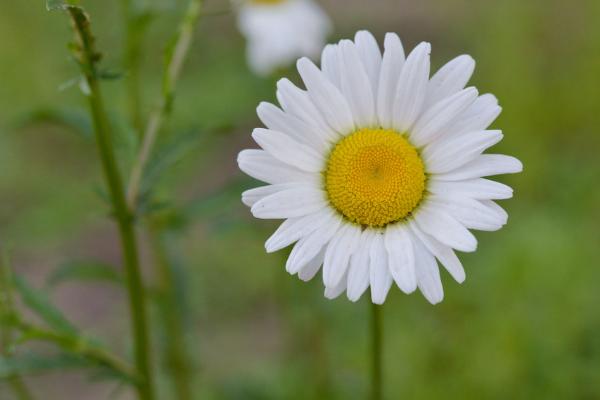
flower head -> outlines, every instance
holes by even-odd
[[[286,79],[278,81],[277,96],[282,109],[268,103],[260,103],[257,114],[268,129],[256,128],[252,135],[262,150],[243,150],[238,157],[239,166],[245,173],[268,184],[242,193],[242,200],[257,218],[286,219],[266,243],[267,252],[273,252],[295,243],[286,264],[287,271],[309,281],[322,268],[326,296],[333,299],[345,291],[350,300],[357,301],[370,285],[372,302],[383,304],[393,282],[406,294],[419,289],[431,304],[441,302],[443,294],[438,261],[458,283],[465,279],[465,272],[454,250],[469,252],[476,250],[477,241],[469,229],[495,231],[507,222],[507,213],[493,201],[512,197],[512,188],[482,177],[493,175],[521,172],[522,164],[511,156],[482,153],[502,139],[501,130],[485,130],[501,112],[496,99],[492,94],[479,95],[475,87],[464,88],[474,69],[474,59],[463,54],[445,65],[430,78],[429,43],[421,43],[406,57],[400,40],[396,34],[388,33],[385,38],[383,55],[370,32],[359,31],[354,41],[344,40],[323,49],[321,70],[305,57],[296,64],[307,90],[300,89]]]
[[[249,65],[254,72],[260,75],[266,75],[278,68],[286,67],[294,62],[298,57],[305,56],[313,57],[317,55],[323,47],[327,36],[331,29],[331,22],[322,9],[313,0],[241,0],[238,16],[238,26],[248,42],[247,47],[247,56]]]

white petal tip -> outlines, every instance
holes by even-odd
[[[416,284],[414,285],[408,286],[404,284],[402,285],[398,285],[398,288],[404,293],[408,295],[414,293],[417,288]]]
[[[515,173],[519,173],[523,171],[523,164],[520,160],[516,159],[515,160]]]
[[[249,198],[242,196],[241,200],[243,204],[247,206],[248,207],[252,207],[253,203]]]
[[[353,295],[348,294],[347,296],[348,300],[354,303],[358,301],[359,300],[361,296]]]
[[[372,296],[371,300],[373,304],[378,305],[383,305],[385,301],[385,297],[382,298],[378,297],[374,297]]]
[[[431,299],[427,299],[430,304],[435,305],[439,304],[440,303],[443,301],[443,297],[439,298]]]
[[[428,54],[430,54],[431,50],[431,44],[428,42],[421,42],[415,49],[415,50],[420,49]]]
[[[265,251],[268,253],[273,253],[277,251],[276,245],[268,242],[266,243],[265,244]]]

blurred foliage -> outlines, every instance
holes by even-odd
[[[495,93],[504,109],[495,125],[506,133],[496,150],[518,156],[526,166],[523,174],[500,178],[515,188],[515,198],[504,203],[511,222],[499,233],[478,233],[479,251],[461,256],[469,277],[461,287],[444,275],[445,301],[434,308],[418,295],[406,296],[393,289],[385,306],[385,382],[387,398],[536,399],[600,399],[600,298],[597,254],[600,243],[600,164],[598,160],[600,113],[600,3],[596,0],[548,1],[380,0],[373,2],[330,0],[323,2],[337,26],[336,37],[348,37],[359,28],[369,28],[381,40],[385,31],[398,31],[409,49],[422,39],[433,43],[432,63],[436,66],[465,51],[478,60],[473,82],[483,92]],[[259,123],[253,111],[260,100],[274,101],[274,81],[255,78],[245,67],[243,43],[229,14],[203,17],[174,100],[173,111],[151,164],[158,172],[147,176],[155,190],[145,209],[167,233],[168,256],[177,259],[178,286],[186,293],[186,345],[194,360],[194,393],[198,399],[364,399],[367,386],[367,304],[324,300],[319,278],[307,284],[287,275],[283,267],[286,251],[266,255],[262,244],[275,228],[274,222],[253,220],[239,200],[240,191],[255,184],[238,173],[234,158],[239,150],[250,145],[250,130]],[[0,226],[2,239],[15,243],[14,265],[25,283],[74,277],[53,287],[49,297],[66,318],[96,336],[108,335],[109,346],[128,351],[126,307],[117,285],[106,285],[99,265],[118,265],[119,255],[112,227],[105,220],[110,208],[98,193],[101,179],[95,152],[90,142],[90,123],[77,87],[77,68],[67,56],[66,43],[72,38],[65,19],[47,12],[42,0],[36,5],[13,1],[0,15],[0,70],[2,81],[0,124]],[[122,165],[128,165],[137,143],[128,122],[123,57],[125,27],[117,0],[83,2],[93,17],[106,71],[123,71],[123,76],[102,83],[118,136]],[[140,75],[143,115],[147,115],[161,91],[162,61],[185,1],[154,0],[148,2],[153,15],[146,28]],[[110,398],[114,385],[83,380],[71,370],[25,378],[34,393],[43,399]],[[71,362],[73,356],[50,350],[44,363],[27,364],[31,354],[23,350],[19,359],[0,363],[0,371]],[[60,321],[53,311],[39,309],[22,285],[23,303],[50,325]],[[149,256],[145,258],[148,280],[159,287],[160,279]],[[63,269],[74,260],[92,260],[100,264],[77,269]],[[206,9],[220,11],[226,4],[209,0]],[[157,327],[154,339],[156,346],[168,345]],[[9,398],[8,384],[0,383],[0,398]],[[100,282],[84,278],[96,274]],[[285,73],[297,82],[295,72]]]

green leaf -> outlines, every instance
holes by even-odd
[[[124,74],[123,73],[119,71],[115,71],[107,69],[100,69],[97,73],[97,77],[102,80],[115,80],[123,78]]]
[[[55,286],[64,282],[74,280],[92,282],[119,283],[123,282],[122,276],[115,266],[95,260],[86,260],[84,261],[72,261],[61,265],[47,278],[47,286]]]
[[[201,139],[206,136],[196,130],[192,130],[175,136],[169,141],[161,145],[154,155],[149,161],[145,169],[141,185],[141,197],[144,197],[160,178],[165,171],[177,163],[190,151],[194,150],[199,144]]]
[[[72,334],[77,334],[77,330],[66,318],[59,309],[53,306],[46,294],[29,286],[25,280],[15,275],[15,285],[25,305],[33,311],[51,327],[61,332]]]
[[[38,123],[49,123],[59,125],[82,135],[85,139],[90,140],[93,138],[93,130],[91,122],[87,112],[83,109],[72,108],[66,109],[41,108],[25,115],[21,118],[19,124],[21,127]]]
[[[28,353],[13,357],[0,357],[0,379],[6,379],[14,376],[39,373],[46,372],[58,369],[64,369],[79,368],[90,364],[83,358],[63,353],[51,356],[45,356]]]
[[[69,7],[73,6],[77,6],[80,2],[77,0],[47,0],[46,3],[46,7],[48,11],[61,11],[65,10]]]

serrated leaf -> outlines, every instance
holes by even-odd
[[[123,282],[122,274],[113,265],[93,260],[81,260],[68,262],[59,266],[47,279],[47,286],[55,286],[62,283],[75,280],[78,281],[94,282],[117,283],[119,284]]]
[[[0,357],[0,379],[4,379],[19,375],[25,375],[46,372],[58,369],[62,369],[79,368],[90,364],[83,358],[63,353],[57,355],[47,356],[39,355],[31,353],[27,353],[14,357]]]
[[[26,281],[20,277],[15,276],[15,286],[21,297],[24,304],[41,318],[51,327],[58,331],[70,334],[77,334],[77,329],[72,325],[58,308],[54,307],[48,297],[41,290],[37,290],[28,285]]]

